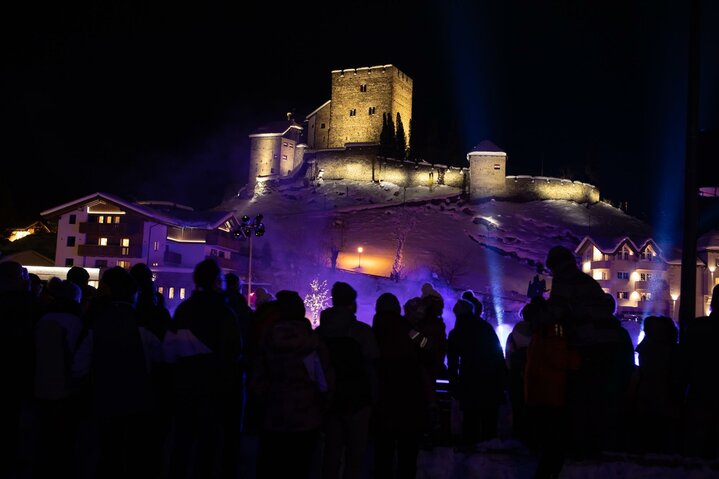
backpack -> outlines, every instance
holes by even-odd
[[[330,411],[334,413],[347,414],[356,412],[371,404],[372,400],[370,379],[362,352],[361,344],[356,340],[348,336],[324,337],[329,353],[330,359],[335,375],[335,391]]]
[[[558,407],[565,406],[569,371],[578,370],[580,363],[580,358],[578,353],[570,348],[565,335],[563,326],[559,323],[552,323],[533,335],[527,351],[524,379],[524,392],[526,405],[535,406],[551,406]]]

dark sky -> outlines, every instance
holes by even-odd
[[[508,152],[508,174],[567,175],[596,184],[613,202],[628,201],[630,213],[658,223],[675,223],[681,194],[685,135],[689,1],[682,0],[578,2],[574,1],[510,0],[465,2],[357,3],[350,9],[341,2],[283,5],[273,2],[198,3],[191,8],[179,2],[92,2],[53,6],[19,5],[5,15],[0,51],[0,149],[3,157],[0,178],[0,224],[34,219],[41,210],[95,191],[107,191],[138,199],[170,199],[200,208],[212,207],[247,181],[248,135],[257,125],[283,118],[292,109],[300,118],[330,98],[330,70],[393,63],[414,79],[414,117],[418,132],[436,129],[451,160],[461,161],[472,145],[489,138]],[[702,1],[701,129],[719,128],[719,30],[719,9],[714,1]]]

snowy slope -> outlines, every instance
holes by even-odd
[[[418,294],[422,282],[431,282],[445,297],[448,328],[452,321],[451,308],[463,290],[470,289],[483,298],[488,318],[512,324],[526,299],[527,285],[545,259],[547,251],[554,245],[563,245],[573,250],[585,235],[619,238],[625,236],[644,239],[650,236],[649,226],[607,204],[582,205],[567,201],[538,201],[523,203],[496,201],[473,204],[461,201],[459,189],[443,186],[431,189],[427,187],[403,188],[393,184],[345,181],[325,181],[317,185],[304,186],[301,182],[270,188],[250,199],[232,198],[217,208],[234,210],[238,216],[263,214],[267,230],[265,236],[255,240],[254,253],[271,250],[272,268],[254,268],[253,272],[274,290],[289,288],[307,294],[310,281],[315,277],[332,282],[339,279],[350,282],[360,293],[361,319],[370,322],[375,298],[384,291],[395,292],[402,303]],[[399,241],[403,239],[401,281],[396,283],[388,279],[397,256]],[[337,265],[340,271],[333,273],[329,269],[332,245],[340,249]],[[551,277],[545,275],[546,283],[551,287]],[[364,249],[361,255],[356,250],[360,246]]]

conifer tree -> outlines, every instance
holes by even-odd
[[[389,133],[387,117],[389,115],[385,112],[383,112],[383,121],[382,128],[380,134],[380,156],[384,158],[388,157],[389,141]]]
[[[396,152],[395,156],[397,160],[402,161],[406,158],[407,141],[405,132],[400,113],[397,111],[396,135],[395,146]]]
[[[387,136],[387,156],[395,157],[396,153],[396,146],[395,125],[391,114],[387,113],[387,127],[388,131]]]
[[[410,161],[416,162],[418,157],[415,143],[415,139],[414,137],[416,133],[415,128],[414,120],[415,119],[411,118],[409,124],[408,142],[407,153],[407,159]]]

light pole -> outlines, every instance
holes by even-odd
[[[672,304],[672,319],[675,320],[676,320],[676,315],[675,310],[676,312],[675,305],[676,307],[676,302],[679,296],[678,294],[674,293],[675,294],[671,294]]]
[[[262,237],[265,232],[265,225],[262,223],[263,215],[259,213],[252,221],[248,215],[242,216],[241,221],[240,228],[234,231],[233,233],[236,238],[249,238],[248,271],[248,284],[247,299],[249,304],[251,300],[252,265],[252,254],[253,236]]]
[[[714,273],[716,269],[716,266],[714,265],[710,265],[708,268],[711,274],[711,280],[709,286],[709,296],[710,294],[711,296],[714,285]]]
[[[358,256],[358,269],[361,268],[361,255],[363,251],[363,246],[362,248],[361,246],[357,248]]]

